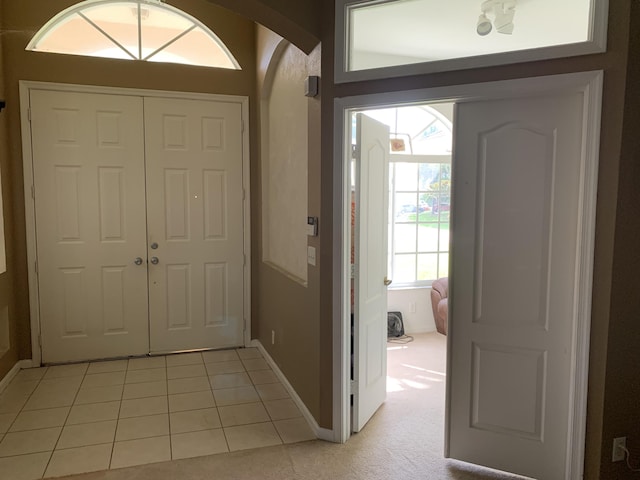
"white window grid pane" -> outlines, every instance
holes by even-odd
[[[449,230],[450,218],[449,210],[450,202],[450,164],[438,163],[438,181],[420,185],[417,190],[396,190],[394,180],[399,162],[391,163],[391,203],[396,202],[399,198],[405,201],[412,196],[416,200],[413,202],[418,208],[416,212],[406,212],[396,215],[403,210],[395,204],[390,211],[396,212],[390,223],[390,247],[391,269],[392,274],[395,278],[394,285],[399,286],[405,286],[411,284],[429,284],[434,280],[448,273]],[[419,239],[421,228],[431,228],[435,230],[437,248],[433,250],[420,249]],[[412,252],[407,251],[407,246],[410,242],[405,238],[400,239],[398,229],[405,235],[407,230],[396,228],[405,225],[416,225],[414,242],[416,249]],[[435,261],[435,265],[428,270],[437,272],[436,278],[421,279],[421,265],[420,258],[429,258]],[[414,273],[411,280],[404,272],[408,266],[408,257],[413,257]],[[403,263],[403,273],[397,272],[396,264],[399,260]],[[403,246],[402,252],[396,252],[396,247],[401,242]],[[428,166],[432,168],[434,164],[419,164],[419,167]]]

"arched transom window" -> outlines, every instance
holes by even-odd
[[[87,0],[60,12],[39,30],[29,44],[26,50],[145,61],[176,63],[240,70],[240,66],[223,42],[203,23],[186,13],[160,0]]]

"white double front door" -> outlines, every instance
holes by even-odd
[[[208,101],[31,89],[30,97],[39,309],[43,363],[49,363],[196,349],[230,347],[243,345],[244,317],[244,261],[242,105],[238,102]]]

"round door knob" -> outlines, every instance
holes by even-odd
[[[392,280],[387,278],[386,276],[384,280],[384,285],[387,286],[389,286],[392,282]]]
[[[143,263],[143,259],[141,257],[137,257],[134,261],[135,265],[141,265]]]
[[[150,260],[152,264],[156,265],[160,262],[159,261],[158,257],[153,256]]]
[[[150,245],[151,249],[157,249],[158,247],[158,243],[154,242]]]

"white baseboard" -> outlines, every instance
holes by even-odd
[[[333,430],[331,430],[317,426],[317,430],[314,431],[319,439],[324,440],[328,442],[336,442]]]
[[[32,364],[32,360],[19,360],[12,368],[0,381],[0,393],[2,393],[7,387],[13,378],[18,374],[20,370],[26,368],[30,368]]]
[[[34,367],[32,359],[24,359],[26,360],[21,360],[18,362],[20,366],[21,369],[25,369],[32,368]]]
[[[331,442],[334,442],[334,431],[320,427],[315,419],[306,406],[273,359],[271,357],[259,340],[255,339],[251,343],[252,346],[258,348],[263,356],[285,388],[302,413],[305,419],[316,436],[317,438]]]

